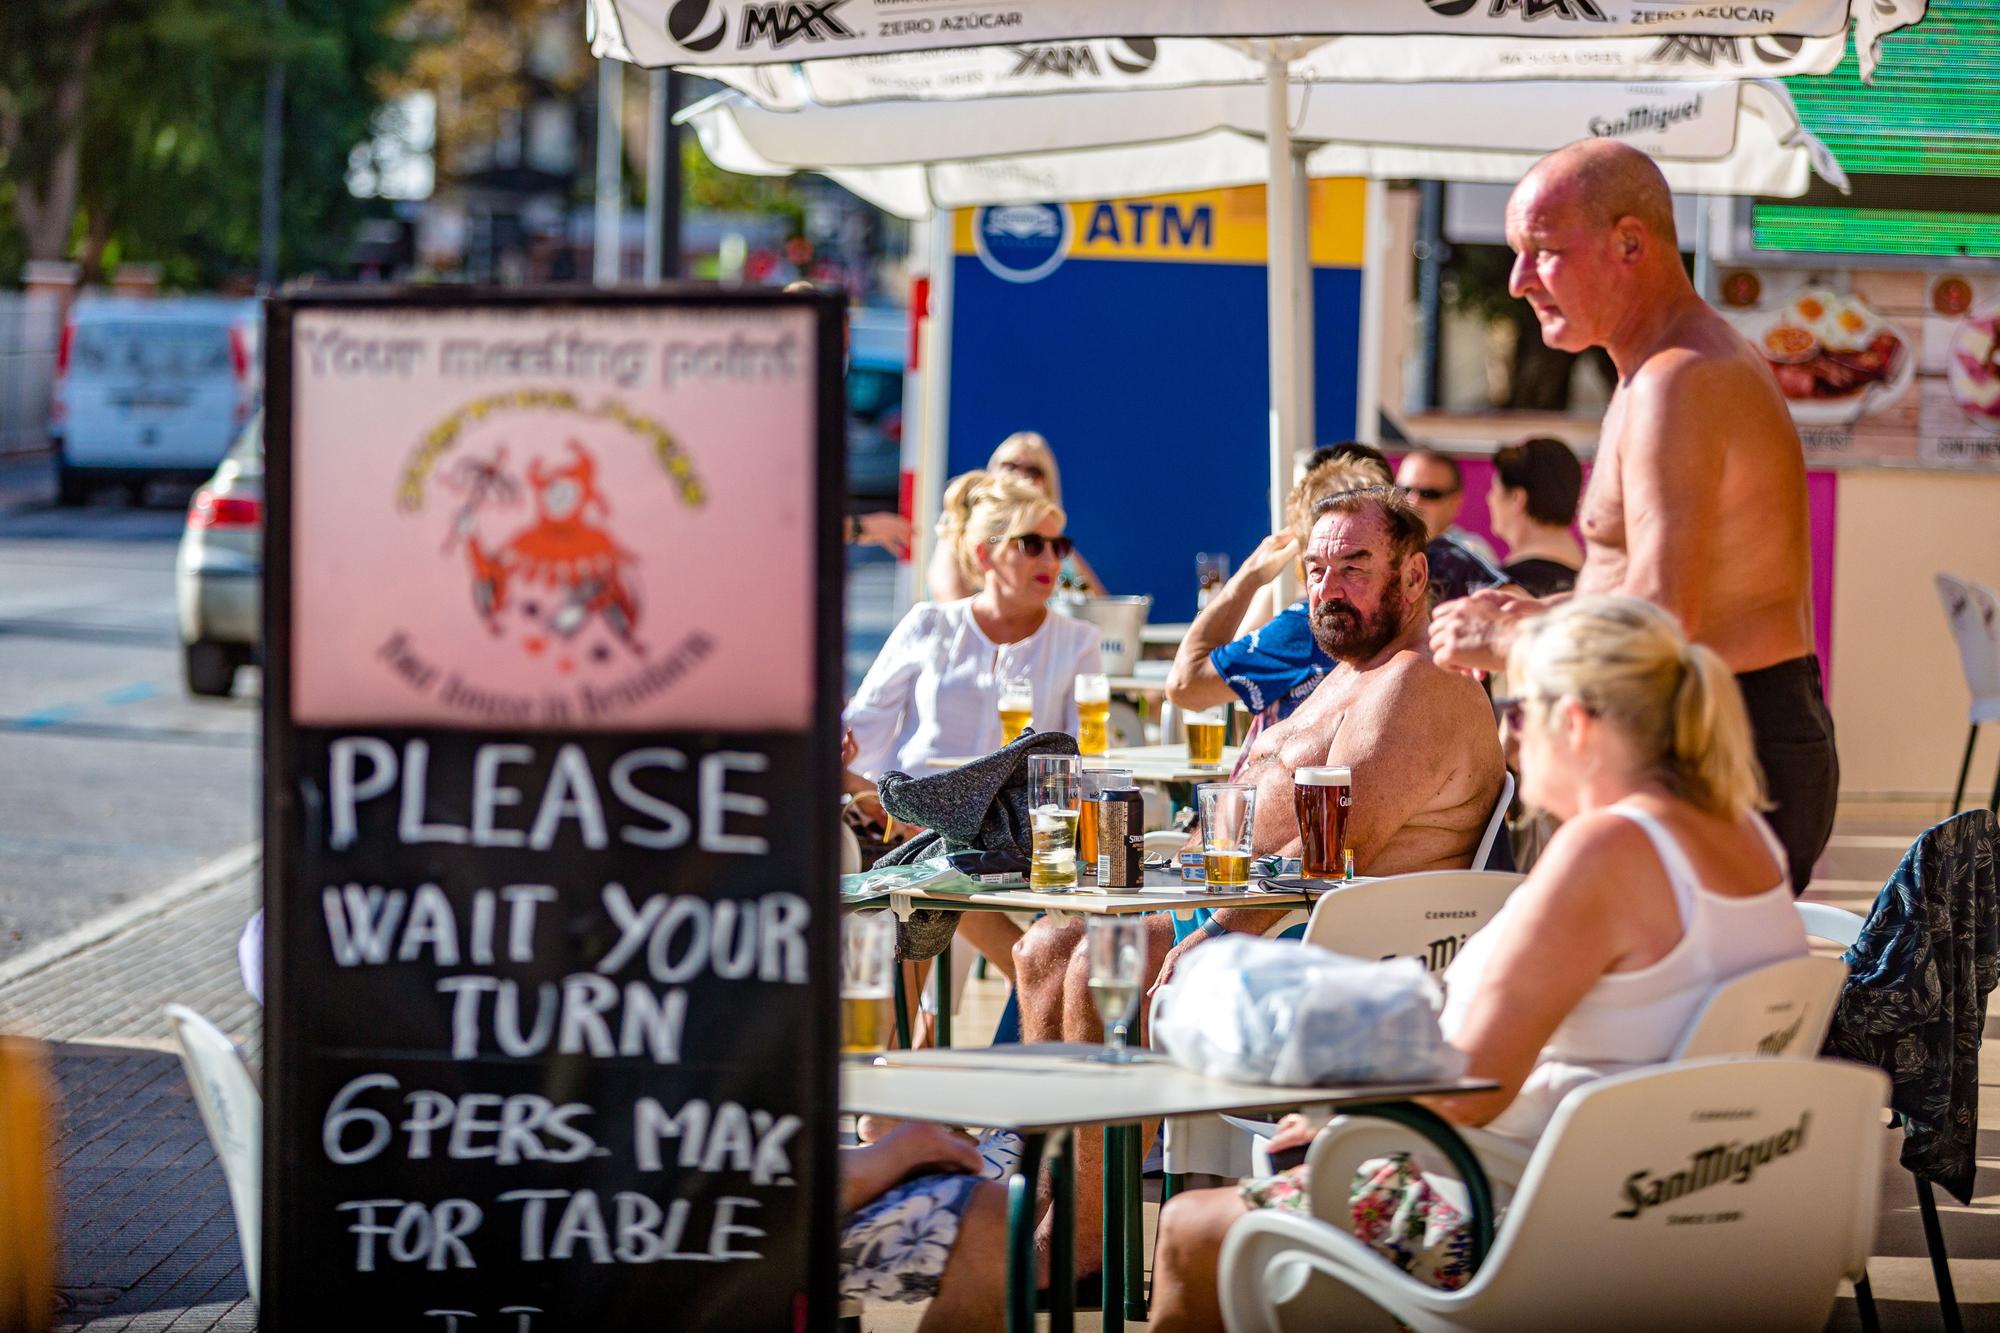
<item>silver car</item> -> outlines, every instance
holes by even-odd
[[[219,467],[192,499],[176,562],[176,593],[186,686],[191,693],[206,696],[230,695],[238,667],[255,662],[258,653],[261,589],[264,461],[261,412],[252,418],[231,446]]]

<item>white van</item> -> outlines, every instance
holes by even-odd
[[[140,299],[81,297],[70,312],[60,340],[49,428],[57,457],[60,504],[82,504],[97,485],[126,485],[137,500],[146,482],[158,478],[200,482],[215,470],[236,434],[255,411],[258,399],[257,308],[254,302],[201,297]]]

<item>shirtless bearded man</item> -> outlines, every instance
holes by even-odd
[[[1393,487],[1375,486],[1322,499],[1306,549],[1307,593],[1314,636],[1338,665],[1290,717],[1261,733],[1237,776],[1259,788],[1254,851],[1298,853],[1292,774],[1295,768],[1340,763],[1353,769],[1354,798],[1346,830],[1358,872],[1373,875],[1469,866],[1501,788],[1504,769],[1490,706],[1480,688],[1464,675],[1438,668],[1429,661],[1427,533],[1423,519]],[[1087,988],[1088,966],[1077,923],[1057,928],[1045,917],[1015,947],[1025,1041],[1098,1041],[1102,1030]],[[1281,912],[1225,908],[1176,945],[1171,914],[1149,916],[1151,959],[1163,984],[1185,951],[1226,930],[1261,931]],[[1095,1267],[1099,1218],[1085,1202],[1096,1198],[1097,1147],[1091,1134],[1077,1137],[1078,1258],[1085,1268]]]
[[[1506,210],[1507,237],[1516,254],[1509,290],[1531,304],[1548,346],[1574,352],[1601,345],[1619,374],[1579,517],[1587,555],[1574,592],[1627,594],[1651,601],[1678,617],[1690,638],[1715,650],[1738,676],[1774,809],[1768,819],[1786,847],[1794,890],[1803,889],[1831,831],[1839,778],[1833,731],[1812,646],[1806,489],[1802,447],[1780,391],[1761,356],[1699,297],[1681,266],[1668,187],[1652,161],[1627,145],[1588,139],[1546,156],[1520,181]],[[1430,631],[1440,665],[1491,669],[1503,666],[1515,626],[1551,604],[1499,593],[1482,593],[1441,608]]]

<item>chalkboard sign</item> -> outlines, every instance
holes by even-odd
[[[822,1328],[834,1322],[838,895],[834,843],[838,760],[842,311],[831,297],[671,289],[640,295],[566,291],[313,293],[273,301],[268,324],[265,824],[268,999],[262,1317],[267,1328],[502,1331]]]

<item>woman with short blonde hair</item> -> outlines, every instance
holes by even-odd
[[[1743,703],[1734,677],[1710,649],[1689,643],[1670,615],[1636,598],[1591,596],[1573,599],[1524,626],[1511,651],[1509,672],[1521,695],[1495,704],[1519,733],[1523,798],[1564,820],[1532,871],[1488,924],[1463,943],[1444,976],[1443,1036],[1467,1055],[1467,1076],[1494,1080],[1497,1092],[1424,1099],[1444,1117],[1532,1145],[1569,1092],[1602,1077],[1666,1061],[1713,991],[1742,974],[1807,952],[1805,933],[1795,909],[1784,849],[1758,812],[1765,803]],[[1162,1213],[1151,1327],[1164,1332],[1221,1326],[1215,1290],[1217,1260],[1226,1229],[1252,1207],[1309,1211],[1302,1173],[1177,1196]],[[1369,1163],[1350,1190],[1357,1235],[1402,1268],[1447,1289],[1464,1283],[1464,1218],[1439,1188],[1405,1157]],[[1310,1142],[1316,1126],[1290,1116],[1271,1143],[1276,1151]]]

